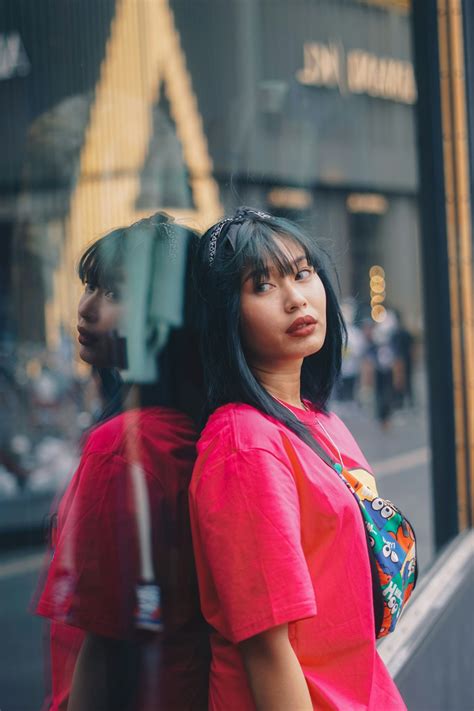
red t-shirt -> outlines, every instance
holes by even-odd
[[[201,709],[206,707],[207,681],[206,637],[199,606],[190,532],[187,493],[195,456],[196,435],[191,421],[184,415],[168,408],[155,407],[128,411],[100,425],[89,435],[79,466],[60,503],[53,555],[36,612],[51,619],[52,709],[66,709],[75,663],[86,632],[116,639],[142,641],[150,678],[142,675],[140,683],[140,699],[135,708]],[[143,575],[143,544],[139,544],[138,525],[144,514],[138,511],[136,488],[132,480],[132,463],[139,462],[142,479],[142,497],[149,512],[150,526],[144,537],[151,546],[151,561],[156,580],[161,588],[164,632],[158,636],[136,630],[136,587]],[[154,669],[149,659],[160,660]]]
[[[289,623],[289,638],[303,670],[315,709],[398,711],[406,708],[376,649],[370,565],[363,522],[356,500],[334,471],[287,427],[247,405],[232,404],[219,408],[209,420],[198,443],[198,454],[190,490],[190,512],[202,610],[213,629],[211,636],[212,657],[210,687],[210,710],[215,711],[250,711],[254,706],[237,644],[243,640],[282,623]],[[371,470],[346,426],[334,415],[317,414],[350,469]],[[336,458],[333,445],[316,421],[315,412],[292,409],[327,450]]]

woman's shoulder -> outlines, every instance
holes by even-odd
[[[83,455],[106,453],[111,453],[118,449],[123,437],[124,421],[124,414],[122,413],[113,416],[102,422],[97,423],[91,428],[87,434],[83,451]]]
[[[122,456],[126,455],[133,443],[140,442],[140,446],[154,450],[162,448],[167,449],[170,442],[175,443],[188,444],[194,448],[197,437],[195,427],[188,416],[180,412],[168,408],[156,406],[151,407],[131,409],[117,415],[94,427],[89,433],[84,450],[84,454],[105,454]]]
[[[229,452],[255,448],[272,450],[279,431],[282,425],[272,418],[251,405],[243,403],[228,403],[215,410],[209,418],[201,434],[198,444],[198,453],[204,452],[211,444]]]

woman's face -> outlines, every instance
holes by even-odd
[[[281,238],[278,245],[288,253],[290,260],[294,265],[293,273],[281,276],[276,266],[269,264],[269,276],[256,285],[250,273],[245,274],[241,289],[241,333],[245,352],[250,365],[254,367],[273,368],[291,361],[300,361],[306,357],[319,351],[324,343],[326,332],[326,296],[324,287],[317,273],[308,262],[303,249],[295,242]]]
[[[88,364],[98,367],[111,367],[120,365],[117,361],[117,348],[118,344],[116,331],[123,315],[124,308],[118,294],[112,290],[86,283],[78,307],[78,320],[77,324],[80,358]]]

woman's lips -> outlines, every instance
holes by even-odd
[[[78,337],[78,342],[82,345],[86,347],[88,347],[92,346],[94,341],[93,340],[80,335]]]
[[[299,327],[294,331],[289,333],[288,335],[292,337],[302,337],[307,336],[313,333],[315,329],[317,324],[313,323],[314,324],[309,324],[305,326]]]
[[[317,325],[317,320],[310,316],[304,316],[306,317],[301,317],[295,320],[286,331],[287,334],[293,337],[303,337],[311,334],[315,329]]]
[[[86,347],[94,345],[98,341],[97,337],[89,333],[82,328],[78,328],[79,335],[78,336],[78,342],[82,345]]]

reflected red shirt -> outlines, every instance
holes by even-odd
[[[186,416],[171,409],[154,407],[126,412],[100,425],[89,435],[79,466],[60,503],[54,553],[36,612],[51,619],[52,710],[66,708],[76,659],[86,632],[116,639],[142,639],[148,655],[155,654],[159,670],[148,662],[149,679],[142,677],[140,688],[142,698],[137,708],[173,708],[194,709],[206,707],[207,681],[206,640],[198,601],[187,504],[187,492],[195,456],[196,435],[192,423]],[[143,474],[151,524],[148,534],[151,546],[154,574],[161,589],[164,627],[159,653],[151,651],[150,634],[137,631],[135,621],[136,587],[143,575],[141,560],[143,546],[139,544],[136,493],[132,482],[131,464],[138,461]]]
[[[250,711],[255,708],[237,645],[243,640],[278,625],[288,623],[289,638],[304,673],[315,709],[349,711],[402,711],[406,707],[376,650],[370,564],[363,522],[357,502],[333,469],[324,463],[316,453],[285,426],[248,405],[232,404],[219,408],[209,420],[198,443],[198,454],[190,490],[190,509],[202,610],[213,631],[211,636],[212,656],[210,687],[210,710],[215,711]],[[370,471],[366,460],[346,427],[337,416],[294,409],[295,413],[329,452],[335,442],[348,468]],[[316,414],[331,439],[316,422]]]

